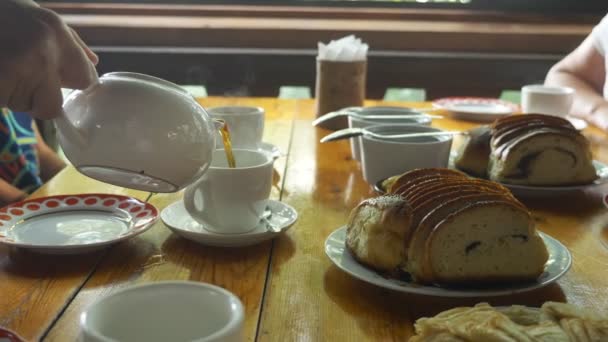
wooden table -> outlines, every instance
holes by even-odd
[[[608,306],[608,212],[602,204],[601,196],[608,188],[601,187],[591,192],[541,201],[525,201],[533,213],[541,230],[557,238],[570,249],[574,260],[573,266],[566,276],[553,285],[521,295],[479,299],[450,299],[404,294],[379,288],[350,277],[332,264],[324,254],[324,239],[334,230],[344,224],[350,211],[359,201],[373,195],[371,188],[363,181],[359,167],[351,158],[348,141],[320,145],[317,141],[329,131],[311,127],[314,104],[312,100],[289,100],[238,98],[203,98],[200,103],[207,106],[239,104],[261,106],[267,110],[267,121],[264,140],[280,147],[288,155],[277,160],[276,167],[282,178],[280,189],[274,189],[271,196],[295,207],[301,217],[288,233],[274,240],[247,248],[226,249],[203,246],[173,235],[161,221],[139,237],[97,253],[79,256],[48,256],[0,247],[0,325],[16,331],[28,340],[72,341],[78,334],[78,316],[91,302],[124,286],[162,280],[191,280],[213,283],[232,291],[241,298],[246,310],[246,339],[265,341],[403,341],[413,334],[413,323],[417,318],[459,305],[471,305],[482,300],[498,305],[517,304],[538,305],[548,300],[565,301],[607,313]],[[107,185],[84,177],[68,167],[37,192],[32,197],[60,194],[101,192],[123,194],[145,199],[148,194]],[[608,162],[608,135],[589,127],[585,132],[591,141],[596,159]],[[151,202],[160,210],[180,198],[182,193],[153,196]],[[445,119],[435,121],[434,125],[447,129],[468,129],[476,124]]]

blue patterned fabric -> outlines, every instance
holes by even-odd
[[[37,140],[32,127],[33,121],[31,117],[26,113],[12,112],[7,109],[3,109],[0,118],[0,177],[9,183],[25,192],[30,193],[37,189],[42,183],[40,176],[39,164],[36,149]]]

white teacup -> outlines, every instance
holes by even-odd
[[[366,136],[361,136],[363,178],[370,184],[374,184],[385,178],[418,168],[436,168],[447,167],[453,136],[447,135],[410,138],[392,139],[382,139]],[[389,135],[408,133],[442,131],[442,130],[426,126],[414,125],[378,125],[368,127],[366,129],[376,133]]]
[[[208,108],[207,111],[213,119],[223,119],[227,124],[231,137],[232,148],[251,149],[255,149],[259,148],[262,141],[263,133],[264,129],[265,113],[264,109],[260,107],[236,106],[225,106],[221,107],[216,107]],[[216,148],[224,148],[222,138],[218,133],[216,140]]]
[[[527,85],[522,88],[522,98],[521,102],[523,113],[534,113],[558,116],[564,117],[568,115],[571,109],[575,92],[574,88],[555,86],[547,86],[538,84],[540,85]]]
[[[349,128],[364,128],[375,125],[386,124],[403,124],[426,125],[430,125],[432,120],[428,117],[420,116],[420,117],[397,119],[364,119],[349,117],[348,120]],[[375,106],[371,107],[356,107],[346,108],[345,110],[351,111],[363,116],[368,115],[398,115],[411,114],[415,109],[404,107],[382,106]],[[361,161],[361,138],[357,137],[350,140],[352,157],[356,160]]]
[[[96,301],[80,315],[80,340],[86,342],[145,341],[149,342],[174,341],[238,342],[243,341],[244,308],[238,297],[225,289],[209,284],[187,281],[169,281],[152,283],[125,288]]]
[[[272,156],[263,151],[235,149],[233,151],[236,162],[236,168],[229,168],[224,149],[219,149],[214,152],[211,166],[199,180],[187,188],[184,195],[184,206],[193,219],[204,225],[206,229],[217,233],[230,234],[246,233],[254,229],[259,224],[272,188],[273,160]]]

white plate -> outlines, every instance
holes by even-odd
[[[520,185],[502,183],[501,184],[509,189],[515,196],[526,197],[542,197],[564,195],[564,194],[579,191],[588,190],[608,182],[608,165],[602,163],[598,161],[594,160],[593,163],[599,178],[590,184],[563,186],[542,186]]]
[[[516,196],[524,198],[532,198],[536,197],[539,198],[553,196],[563,195],[574,192],[592,189],[603,184],[608,183],[608,165],[605,164],[594,159],[592,162],[596,170],[598,177],[594,182],[588,184],[563,186],[542,186],[522,185],[510,184],[499,182],[497,182],[506,187]],[[450,155],[449,168],[458,170],[454,165],[454,161],[458,155],[453,150]]]
[[[46,197],[33,199],[13,204],[0,209],[0,243],[6,245],[28,249],[41,253],[56,254],[72,254],[89,252],[103,248],[111,244],[133,237],[147,230],[158,218],[158,210],[150,204],[142,202],[134,198],[119,195],[101,194],[77,194]]]
[[[519,107],[512,103],[492,98],[468,97],[448,97],[433,101],[434,106],[451,112],[453,117],[458,119],[488,122],[493,121],[501,117],[507,116],[518,111]]]
[[[205,245],[221,247],[237,247],[257,244],[273,238],[286,231],[296,222],[298,215],[295,209],[288,205],[279,201],[269,200],[267,206],[271,210],[272,214],[268,220],[271,224],[282,229],[280,233],[275,233],[268,231],[265,224],[261,222],[253,231],[241,234],[220,234],[206,230],[203,225],[194,220],[186,210],[182,200],[179,200],[170,205],[161,212],[161,217],[164,223],[175,233],[185,238]]]
[[[549,252],[549,258],[546,264],[544,272],[537,281],[519,284],[513,284],[502,287],[493,287],[473,289],[456,289],[427,285],[422,285],[395,279],[387,278],[358,263],[345,248],[346,225],[330,234],[325,243],[325,249],[326,253],[333,263],[342,270],[354,277],[369,283],[385,288],[398,291],[419,294],[446,297],[479,297],[507,295],[528,291],[542,287],[554,282],[566,273],[571,266],[572,260],[568,249],[557,240],[545,234],[540,233]]]

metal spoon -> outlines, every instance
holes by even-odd
[[[432,136],[459,135],[462,134],[468,134],[467,132],[457,131],[442,131],[420,132],[412,133],[390,134],[387,135],[375,133],[364,128],[349,128],[347,129],[343,129],[332,133],[326,136],[321,139],[321,143],[350,138],[364,135],[369,136],[380,139],[395,139],[408,138]]]
[[[348,116],[360,119],[401,119],[423,117],[434,118],[438,119],[443,118],[443,116],[437,115],[427,114],[421,111],[413,109],[407,109],[400,111],[409,114],[378,114],[362,115],[355,112],[346,110],[333,112],[328,113],[314,120],[312,124],[316,126],[326,121],[337,117],[344,116]]]
[[[281,232],[281,228],[276,226],[269,221],[271,220],[269,220],[272,215],[272,211],[267,207],[261,217],[261,222],[262,220],[265,224],[266,228],[269,232],[275,233],[279,233]]]

